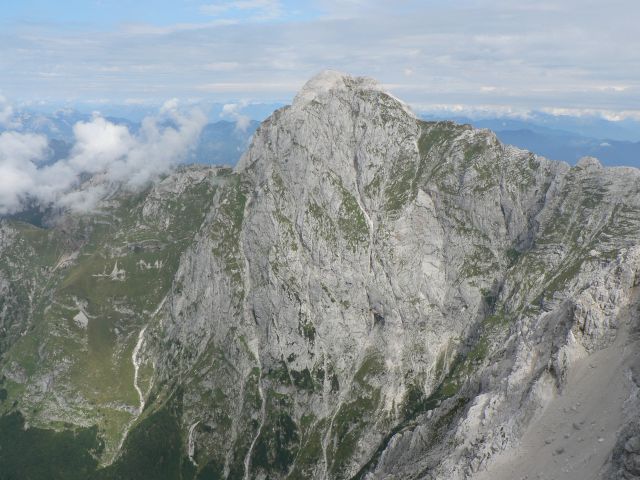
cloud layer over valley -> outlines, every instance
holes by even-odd
[[[185,112],[179,109],[176,100],[165,103],[157,116],[144,118],[138,131],[132,132],[127,126],[115,124],[96,113],[91,120],[77,122],[73,127],[74,143],[67,157],[50,163],[50,149],[48,139],[43,135],[21,132],[17,128],[0,133],[0,214],[8,214],[20,211],[30,202],[35,201],[43,205],[54,204],[60,207],[76,210],[91,210],[114,183],[135,191],[183,160],[196,143],[202,129],[206,123],[206,117],[202,111],[195,109]],[[76,189],[81,179],[91,177],[99,179],[80,191]],[[4,123],[11,126],[11,118],[7,118]]]

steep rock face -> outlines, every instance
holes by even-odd
[[[556,194],[548,197],[536,220],[539,226],[531,246],[519,255],[505,274],[503,286],[495,300],[493,314],[485,318],[476,347],[463,361],[463,366],[480,348],[483,358],[456,397],[472,399],[466,405],[464,414],[452,422],[444,443],[448,451],[441,451],[419,440],[432,432],[434,426],[429,422],[394,438],[372,478],[473,478],[488,465],[489,473],[479,478],[512,478],[516,475],[541,475],[545,478],[584,478],[598,471],[607,462],[616,443],[618,455],[623,456],[621,447],[637,427],[637,392],[639,359],[637,290],[639,263],[637,238],[640,216],[638,171],[631,169],[602,170],[590,162],[580,164],[560,178]],[[496,466],[492,465],[492,457],[503,449]],[[600,382],[584,380],[595,376]],[[607,355],[598,353],[605,348]]]
[[[199,247],[185,257],[189,264],[218,265],[210,278],[222,278],[227,290],[209,282],[189,287],[191,301],[170,313],[168,332],[179,332],[188,372],[208,372],[182,419],[200,456],[194,460],[200,466],[212,455],[219,470],[234,477],[241,470],[246,477],[287,476],[350,478],[356,474],[378,476],[465,475],[484,464],[491,454],[513,442],[541,402],[532,397],[519,417],[512,398],[503,400],[509,408],[481,429],[467,418],[455,434],[447,428],[465,414],[478,390],[491,389],[491,359],[505,358],[500,372],[519,388],[509,394],[526,396],[543,375],[563,376],[562,355],[573,355],[574,343],[592,350],[606,343],[619,306],[597,303],[581,284],[566,292],[562,281],[580,282],[578,264],[589,256],[584,247],[600,235],[606,269],[590,272],[591,277],[609,279],[613,256],[635,240],[623,235],[608,243],[602,229],[638,220],[622,218],[614,205],[624,203],[630,214],[635,207],[636,172],[605,171],[588,161],[573,169],[497,143],[493,134],[447,123],[418,122],[406,108],[367,79],[355,79],[328,72],[309,82],[291,105],[277,112],[261,126],[237,171],[244,199],[235,207],[244,214],[236,239],[241,249],[217,257],[215,246]],[[200,410],[205,394],[213,388],[236,409],[226,412],[231,429]],[[482,443],[450,456],[438,438],[467,439],[470,428]],[[237,370],[198,367],[196,363],[214,349],[237,365]],[[509,356],[522,356],[525,348],[536,351],[537,365],[521,365]],[[491,432],[507,423],[511,430],[493,439]],[[519,327],[531,332],[531,338],[512,337]],[[599,287],[628,292],[627,283]],[[243,295],[234,306],[228,301],[239,288]],[[183,280],[204,278],[190,269]],[[234,275],[219,273],[231,261]],[[538,313],[556,307],[551,316]],[[542,326],[519,326],[534,321]]]
[[[126,335],[114,342],[116,365],[128,365],[125,388],[113,391],[128,413],[119,421],[94,415],[81,400],[82,387],[72,381],[59,382],[47,389],[59,400],[41,413],[30,412],[32,406],[51,405],[33,394],[41,378],[24,372],[20,342],[40,340],[36,333],[8,335],[1,371],[11,380],[10,399],[33,425],[55,427],[58,418],[79,426],[98,425],[108,447],[95,478],[474,478],[488,473],[493,478],[512,478],[517,465],[528,465],[529,473],[579,476],[602,468],[602,477],[633,476],[637,468],[638,360],[637,356],[640,176],[636,169],[604,169],[591,158],[572,168],[499,143],[491,132],[445,122],[423,122],[371,80],[326,71],[308,82],[290,106],[277,111],[259,128],[235,172],[207,169],[178,173],[153,188],[133,210],[142,215],[102,241],[110,247],[102,257],[121,262],[139,261],[133,254],[116,249],[118,239],[146,232],[154,238],[172,232],[160,251],[177,242],[170,269],[127,301],[144,302],[138,311],[132,305]],[[54,320],[35,321],[13,294],[6,294],[1,317],[5,331],[22,332],[30,322],[49,327]],[[17,280],[50,292],[42,279],[29,280],[23,259],[0,275],[0,292],[16,291]],[[90,326],[108,317],[90,286],[74,297]],[[3,254],[27,236],[6,223],[0,233]],[[613,405],[592,427],[590,417],[605,400]],[[82,267],[84,247],[66,260],[72,269]],[[34,293],[43,309],[61,294]],[[593,455],[580,457],[579,445],[588,445]],[[121,267],[103,273],[117,282]],[[51,361],[46,373],[66,363]],[[53,229],[46,238],[53,242],[60,231]],[[88,359],[96,358],[89,344]]]

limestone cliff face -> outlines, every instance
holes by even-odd
[[[636,465],[637,409],[637,286],[640,266],[640,172],[634,169],[603,169],[591,158],[572,168],[499,143],[491,132],[445,122],[423,122],[373,81],[326,71],[308,82],[290,106],[279,110],[260,126],[235,172],[211,170],[184,248],[174,253],[175,269],[166,272],[171,281],[155,289],[154,309],[148,308],[127,337],[133,370],[127,380],[141,398],[122,423],[78,414],[64,416],[78,425],[99,425],[108,437],[111,427],[117,456],[102,455],[100,474],[107,479],[137,472],[143,455],[161,457],[168,478],[473,478],[489,468],[496,478],[514,478],[509,466],[518,459],[522,439],[540,443],[539,462],[560,460],[589,428],[578,423],[567,439],[558,429],[551,441],[533,434],[571,394],[600,387],[586,381],[599,371],[584,366],[600,358],[619,403],[602,417],[602,431],[585,439],[598,455],[571,461],[591,469],[597,459],[601,476],[634,475]],[[159,186],[141,208],[144,221],[172,224]],[[29,375],[18,378],[19,363],[10,345],[2,369],[14,384],[31,388]],[[76,295],[91,326],[99,321],[90,315],[92,297]],[[16,227],[4,225],[0,245],[9,244]],[[194,183],[183,172],[166,185]],[[71,409],[68,401],[56,403],[58,417]],[[22,412],[44,426],[47,418]],[[72,378],[64,384],[71,392],[79,390]],[[0,292],[12,285],[0,275]],[[16,395],[20,404],[29,405],[30,397]],[[178,212],[184,195],[175,190]]]

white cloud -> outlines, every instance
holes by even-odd
[[[45,157],[47,152],[47,141],[44,136],[14,132],[3,132],[0,136],[0,213],[10,213],[20,209],[21,203],[39,186],[40,176],[38,165]]]
[[[588,117],[599,117],[609,121],[617,122],[618,121],[631,120],[640,121],[640,110],[622,110],[616,111],[604,109],[586,108],[570,108],[546,107],[539,110],[550,115],[559,116]]]
[[[147,24],[127,24],[122,27],[122,33],[126,35],[137,36],[161,36],[187,32],[196,31],[228,25],[234,25],[238,21],[231,19],[219,19],[214,21],[203,23],[180,23],[164,26],[159,26]]]
[[[411,104],[417,112],[441,115],[466,116],[473,119],[492,118],[507,118],[530,119],[538,113],[542,113],[553,116],[564,116],[580,118],[600,118],[612,122],[618,122],[627,120],[640,121],[640,110],[622,110],[618,111],[603,109],[585,108],[544,107],[537,109],[521,108],[517,107],[500,105],[456,104]]]
[[[148,117],[144,119],[138,132],[134,134],[124,126],[115,124],[96,114],[90,121],[76,123],[73,128],[75,142],[69,157],[50,165],[41,165],[48,152],[47,139],[41,135],[6,132],[0,134],[0,213],[6,214],[20,210],[29,197],[46,204],[53,202],[58,205],[78,211],[92,210],[114,183],[131,190],[138,189],[186,158],[189,151],[195,144],[207,118],[200,110],[193,110],[187,113],[180,112],[176,100],[170,100],[162,107],[159,117]],[[80,190],[76,190],[81,174],[90,174],[94,178]]]
[[[204,65],[204,69],[209,71],[220,72],[228,72],[236,70],[240,65],[238,62],[212,62]]]
[[[29,133],[20,133],[12,131],[8,131],[0,134],[0,158],[4,163],[10,161],[16,164],[20,164],[26,161],[32,161],[39,162],[44,159],[47,152],[47,140],[43,136]]]
[[[284,93],[295,92],[303,86],[308,79],[301,79],[297,81],[275,82],[225,82],[201,84],[196,87],[197,91],[222,94],[235,93],[242,93],[249,94],[261,92],[277,93],[282,94]]]
[[[640,40],[635,19],[640,15],[640,2],[633,0],[613,0],[609,2],[558,0],[465,0],[460,2],[357,0],[319,0],[312,2],[202,0],[188,3],[190,12],[197,2],[213,17],[177,17],[174,24],[130,24],[107,30],[90,24],[71,30],[53,20],[46,25],[8,25],[0,50],[4,70],[15,74],[0,78],[0,87],[7,96],[26,98],[53,95],[70,99],[120,95],[125,98],[189,97],[196,91],[219,103],[250,96],[254,101],[287,102],[314,72],[331,68],[358,75],[369,75],[388,85],[396,85],[397,94],[410,104],[443,103],[483,104],[490,102],[537,109],[543,106],[624,110],[636,104],[640,89]],[[279,20],[270,23],[251,20],[281,8]],[[37,72],[65,73],[60,77],[38,77]],[[482,86],[497,86],[497,92],[482,91]],[[104,66],[118,66],[118,71],[102,72]]]
[[[251,121],[250,117],[241,113],[242,108],[247,107],[247,102],[242,102],[238,103],[231,103],[223,105],[220,117],[232,120],[236,123],[236,129],[240,131],[245,132],[250,125]]]
[[[0,95],[0,127],[12,128],[17,127],[18,123],[14,117],[14,110],[12,105],[8,103],[4,96]]]
[[[205,14],[217,17],[237,13],[252,13],[251,19],[272,19],[280,17],[283,10],[280,0],[223,0],[217,2],[201,6],[200,11]]]
[[[630,89],[631,87],[627,85],[602,85],[594,87],[595,90],[603,92],[614,92],[621,93],[626,91]]]
[[[449,116],[462,116],[474,119],[491,118],[497,117],[502,118],[528,119],[533,112],[528,109],[497,105],[477,105],[455,104],[418,104],[412,106],[418,111],[422,113],[426,113]]]
[[[137,98],[127,98],[123,101],[124,105],[143,105],[147,103],[145,99]]]
[[[239,131],[246,132],[249,127],[251,123],[251,118],[245,115],[239,115],[236,119],[236,127]]]
[[[179,101],[177,98],[173,98],[164,102],[159,112],[163,114],[168,113],[176,113],[179,106]]]

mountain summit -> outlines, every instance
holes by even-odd
[[[376,80],[368,77],[352,77],[340,72],[332,70],[325,70],[311,78],[303,87],[294,99],[294,104],[307,103],[317,99],[320,96],[328,94],[333,91],[340,90],[344,91],[356,89],[367,90],[381,90],[381,87]]]
[[[491,132],[449,122],[422,122],[374,81],[328,71],[309,80],[292,105],[278,110],[260,126],[236,170],[186,166],[140,193],[119,193],[104,201],[99,213],[51,218],[47,229],[7,219],[0,224],[0,370],[1,374],[0,469],[11,478],[324,479],[458,479],[541,475],[545,478],[635,478],[640,462],[638,311],[640,204],[640,170],[601,168],[589,159],[572,168],[499,143]]]

